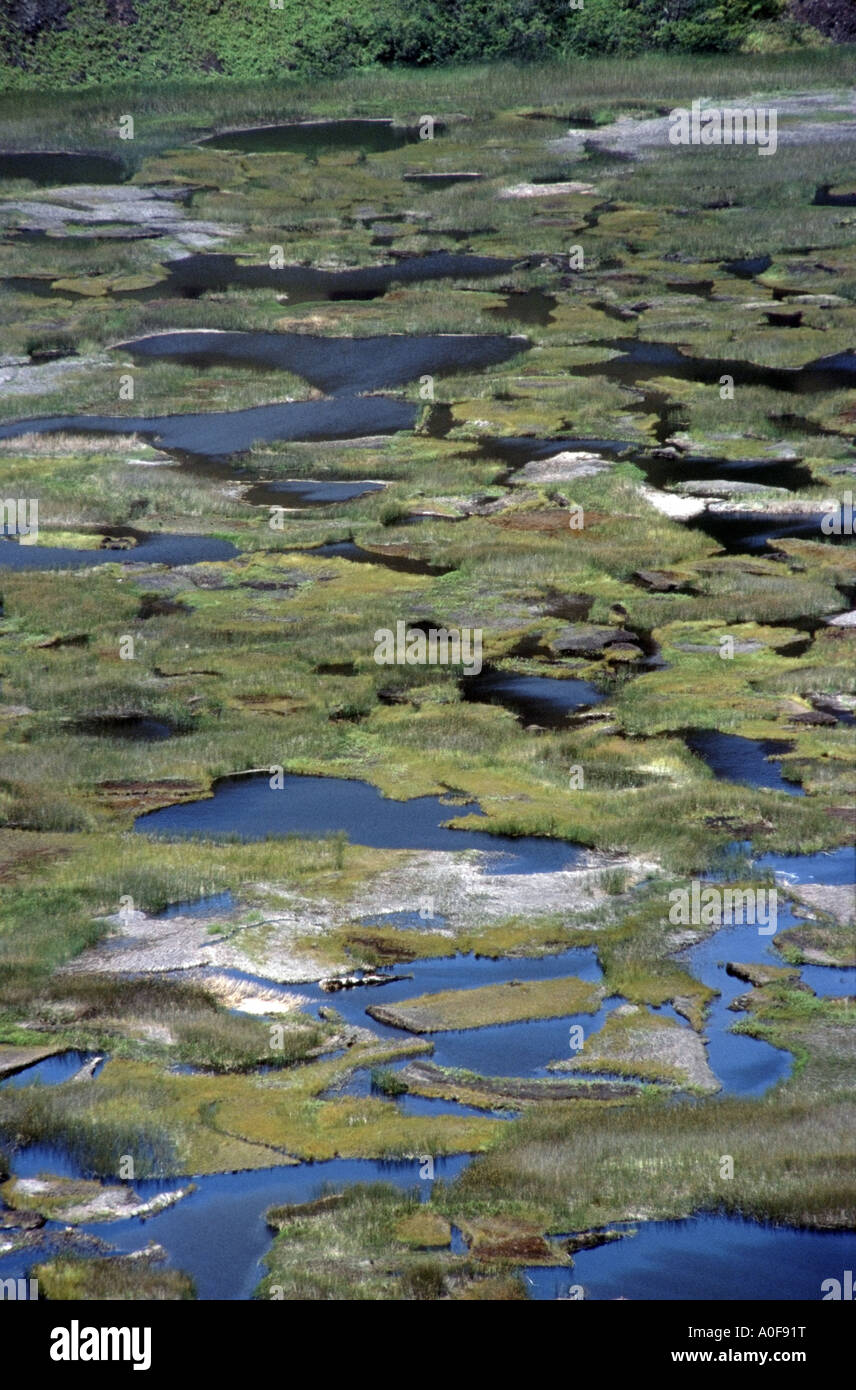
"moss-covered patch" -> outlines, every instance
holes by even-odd
[[[695,1032],[676,1023],[671,1019],[656,1016],[633,1004],[625,1004],[610,1013],[599,1032],[588,1037],[579,1056],[551,1063],[551,1071],[614,1072],[643,1079],[667,1082],[701,1092],[713,1092],[721,1088],[708,1064],[702,1041]]]
[[[414,1249],[443,1249],[450,1247],[452,1235],[450,1223],[434,1211],[420,1209],[402,1218],[395,1227],[395,1235],[397,1240]]]
[[[786,929],[776,934],[774,944],[786,960],[798,965],[805,963],[848,968],[856,967],[856,943],[853,933],[834,926],[808,924]]]
[[[54,1033],[68,1047],[109,1053],[113,1056],[158,1059],[219,1072],[249,1071],[261,1065],[284,1067],[340,1044],[338,1030],[294,1012],[279,1023],[275,1049],[271,1044],[271,1026],[262,1019],[236,1011],[228,994],[221,1003],[204,983],[164,978],[163,974],[133,980],[110,974],[74,973],[51,981],[40,994],[29,1001],[27,1024],[48,1035]],[[271,1014],[277,1014],[278,997],[268,1004]]]
[[[491,1217],[463,1219],[459,1225],[469,1250],[477,1259],[531,1265],[553,1265],[567,1263],[556,1248],[551,1246],[537,1226],[531,1223]]]
[[[417,1033],[427,1033],[488,1026],[537,1018],[549,1018],[597,1011],[602,995],[600,988],[573,977],[546,981],[515,981],[468,990],[453,990],[417,997],[399,1005],[372,1005],[366,1012],[381,1022]]]
[[[640,1095],[640,1087],[632,1083],[603,1080],[592,1082],[573,1079],[566,1081],[507,1077],[484,1076],[463,1069],[439,1067],[428,1060],[409,1062],[405,1067],[392,1074],[405,1091],[424,1096],[449,1100],[487,1110],[518,1110],[532,1104],[543,1104],[571,1100],[601,1104],[620,1102]]]
[[[757,988],[770,984],[792,983],[799,980],[799,971],[796,969],[765,964],[758,964],[735,962],[728,961],[726,965],[726,971],[730,975],[748,982]]]

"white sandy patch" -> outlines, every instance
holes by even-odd
[[[506,199],[523,199],[576,194],[592,196],[596,195],[598,191],[592,184],[578,181],[543,184],[525,183],[506,187],[500,190],[499,197]]]
[[[239,907],[222,915],[223,931],[210,916],[153,918],[138,910],[104,919],[113,934],[63,967],[61,973],[156,974],[206,968],[237,970],[282,984],[316,981],[353,966],[346,958],[336,962],[327,947],[323,960],[315,956],[307,942],[316,937],[321,945],[334,929],[360,920],[405,911],[417,913],[430,902],[425,928],[452,931],[524,915],[535,918],[588,910],[605,899],[600,877],[606,869],[623,868],[632,882],[657,866],[639,859],[590,854],[580,866],[545,874],[486,874],[487,854],[466,851],[418,853],[362,886],[351,900],[308,899],[273,883],[252,885],[254,896],[261,892],[269,903],[263,922],[241,923],[247,912]],[[246,998],[265,1001],[263,1012],[270,1012],[263,986],[250,982]],[[432,926],[430,917],[447,919]]]
[[[646,486],[640,484],[638,491],[645,501],[661,514],[676,520],[687,520],[700,515],[708,509],[704,500],[679,496],[665,491]]]
[[[242,980],[226,974],[205,975],[199,982],[205,991],[227,1007],[243,1013],[262,1016],[292,1012],[308,1002],[306,998],[298,994],[287,993],[250,981]]]

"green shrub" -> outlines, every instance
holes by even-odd
[[[404,1298],[423,1301],[436,1301],[442,1298],[446,1291],[443,1266],[439,1261],[430,1261],[426,1260],[415,1265],[403,1273],[401,1281]]]
[[[388,1096],[395,1096],[406,1094],[408,1089],[406,1084],[396,1072],[388,1068],[374,1068],[371,1073],[371,1084],[373,1089],[379,1091]]]
[[[692,52],[728,51],[739,47],[755,25],[780,18],[782,0],[586,0],[583,9],[571,8],[566,0],[418,0],[404,7],[396,0],[365,0],[361,6],[342,0],[307,6],[302,0],[281,0],[281,8],[238,0],[137,0],[116,18],[116,7],[101,0],[33,0],[7,7],[0,20],[0,85],[11,89],[50,84],[55,87],[110,85],[132,77],[147,81],[192,77],[272,81],[295,75],[332,74],[384,64],[420,66],[502,59],[532,62],[567,54],[634,54],[651,48]],[[784,14],[779,22],[792,37],[793,22]]]

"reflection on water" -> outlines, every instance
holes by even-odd
[[[341,151],[356,151],[366,154],[381,154],[420,141],[420,128],[396,124],[389,119],[345,119],[341,120],[310,120],[221,132],[203,138],[198,143],[219,149],[236,151],[247,154],[286,153],[303,154],[307,159]],[[434,121],[431,127],[432,135],[442,134],[445,128],[442,122]]]
[[[856,1240],[852,1232],[822,1232],[765,1226],[733,1216],[702,1214],[682,1221],[641,1223],[635,1228],[627,1224],[611,1228],[638,1233],[574,1255],[574,1268],[527,1268],[521,1272],[531,1297],[538,1300],[578,1297],[569,1290],[582,1285],[587,1299],[754,1301],[759,1300],[821,1300],[823,1282],[853,1267]]]
[[[514,711],[523,721],[545,727],[561,728],[566,724],[568,715],[602,702],[606,696],[591,683],[581,679],[518,675],[499,672],[486,671],[476,676],[464,678],[460,686],[465,700],[499,704]]]

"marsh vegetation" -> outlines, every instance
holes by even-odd
[[[853,487],[856,282],[849,148],[816,132],[846,101],[847,53],[829,51],[386,72],[313,82],[136,86],[122,93],[138,132],[120,151],[109,91],[48,97],[26,118],[15,96],[0,97],[0,289],[9,324],[0,371],[2,497],[39,500],[39,536],[0,539],[0,1040],[11,1069],[76,1059],[0,1086],[0,1137],[13,1175],[39,1163],[86,1181],[116,1182],[130,1153],[143,1186],[201,1178],[186,1207],[211,1227],[197,1249],[164,1212],[151,1232],[199,1267],[57,1253],[17,1228],[0,1272],[37,1268],[48,1298],[223,1296],[210,1268],[220,1220],[240,1266],[226,1294],[318,1298],[523,1298],[520,1269],[569,1269],[569,1251],[548,1236],[713,1212],[806,1228],[853,1230],[853,998],[811,971],[853,971],[853,918],[816,889],[851,883],[855,553],[851,533],[827,534],[819,519]],[[785,101],[796,87],[810,95],[772,161],[737,148],[616,147],[616,117],[650,118],[697,94]],[[675,931],[667,894],[701,876],[747,889],[807,890],[775,944],[741,937],[726,979],[727,935],[710,922]],[[485,667],[375,662],[376,633],[397,627],[480,630]],[[267,1273],[243,1229],[271,1207]],[[65,160],[87,159],[86,188],[64,189]],[[450,1177],[419,1203],[420,1164]],[[437,140],[410,138],[425,111],[435,113]],[[734,1155],[735,1180],[722,1182],[714,1155]],[[326,1173],[342,1190],[319,1202]]]

